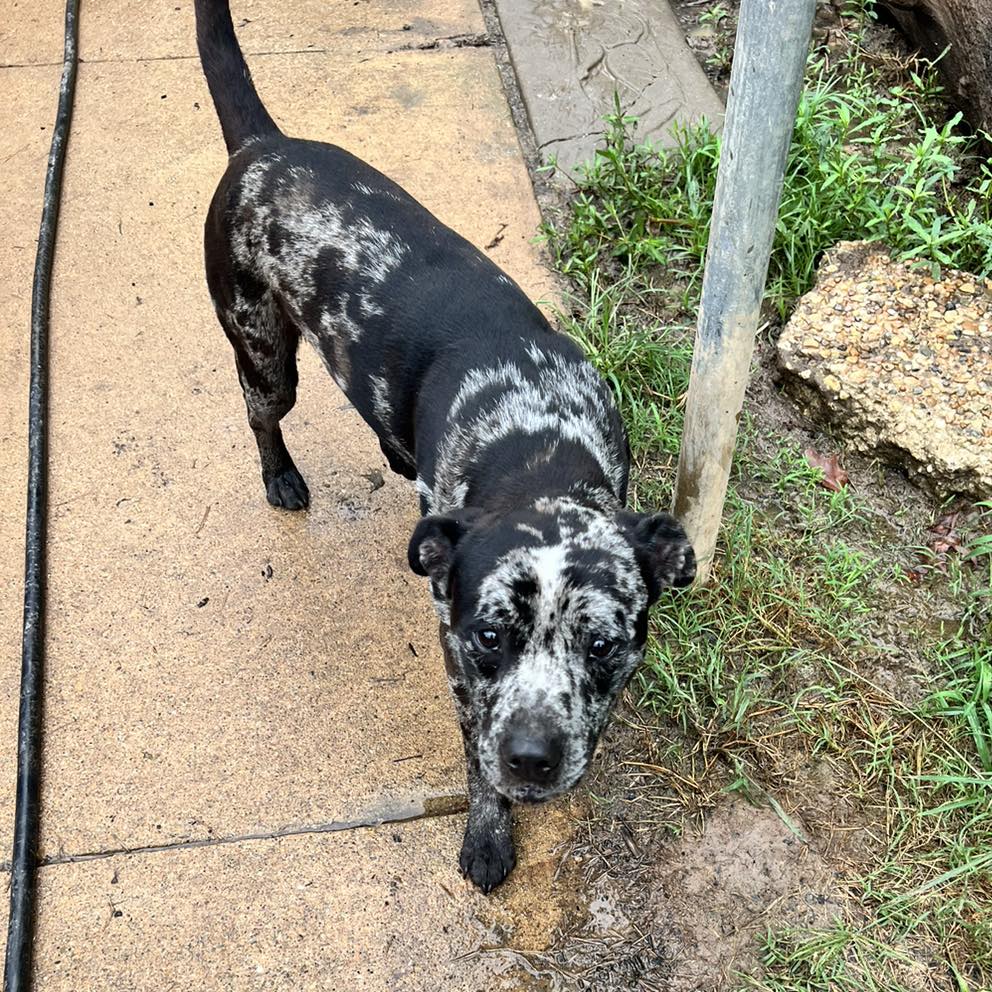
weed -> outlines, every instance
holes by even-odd
[[[992,531],[978,537],[969,545],[966,555],[966,560],[973,562],[984,570],[986,578],[984,593],[986,595],[992,594]],[[987,511],[992,511],[992,499],[975,504],[977,508]],[[992,512],[985,514],[992,528]]]
[[[932,694],[928,701],[928,708],[933,715],[956,722],[964,721],[971,735],[977,755],[985,772],[992,772],[992,644],[980,642],[966,643],[957,637],[939,645],[935,653],[936,658],[947,681],[945,687]]]
[[[664,335],[647,322],[649,292],[635,288],[631,279],[619,279],[605,287],[598,273],[592,272],[588,281],[586,301],[571,313],[559,313],[559,321],[567,332],[580,343],[601,373],[611,385],[627,427],[636,465],[647,471],[643,463],[643,454],[650,450],[656,463],[660,453],[671,458],[677,454],[683,419],[677,401],[688,386],[688,371],[691,360],[691,338],[688,327],[668,329]]]
[[[698,20],[699,24],[707,24],[720,25],[729,18],[730,14],[729,8],[722,4],[717,3],[699,15]]]
[[[947,265],[986,274],[992,272],[992,167],[980,157],[976,138],[958,132],[959,114],[940,126],[927,122],[926,107],[938,90],[932,72],[913,74],[902,85],[884,86],[878,68],[856,59],[839,69],[814,56],[799,107],[787,166],[765,297],[781,317],[811,284],[822,253],[840,240],[864,238],[886,242],[899,260],[916,260],[936,271]],[[631,119],[618,107],[607,120],[606,144],[580,178],[570,225],[550,237],[562,270],[584,285],[604,262],[680,276],[690,299],[698,287],[708,234],[721,140],[704,124],[675,128],[671,150],[630,142]]]

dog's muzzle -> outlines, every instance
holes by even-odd
[[[498,750],[500,775],[503,787],[516,801],[540,802],[557,792],[562,769],[565,746],[565,739],[549,722],[527,719],[513,721],[503,733]]]

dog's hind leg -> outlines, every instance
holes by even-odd
[[[235,352],[237,369],[246,404],[249,424],[256,438],[267,499],[273,506],[289,510],[305,509],[309,504],[309,490],[285,445],[279,422],[295,405],[298,377],[296,359],[300,333],[271,292],[265,291],[249,304],[242,299],[239,305],[228,309],[217,306],[218,317]]]

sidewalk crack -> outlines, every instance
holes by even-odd
[[[476,48],[491,47],[492,41],[487,33],[470,33],[443,37],[424,42],[407,44],[393,49],[389,49],[389,53],[404,51],[423,51],[460,48]]]
[[[363,61],[374,55],[413,51],[428,51],[448,49],[491,47],[492,41],[487,33],[468,33],[436,38],[425,42],[407,44],[394,48],[356,53],[364,56]],[[80,65],[128,64],[200,60],[197,53],[181,53],[157,56],[107,57],[78,58]],[[312,47],[305,48],[244,51],[247,59],[275,56],[318,55],[339,54],[336,49]],[[61,61],[18,63],[0,63],[0,69],[24,69],[62,66]]]
[[[344,832],[352,830],[373,829],[385,826],[458,815],[467,811],[467,797],[463,794],[449,794],[428,798],[421,803],[384,810],[359,819],[280,828],[275,830],[139,846],[114,848],[69,854],[54,854],[41,858],[37,864],[41,868],[106,859],[115,857],[218,847],[260,841]],[[10,872],[10,861],[0,862],[0,872]]]

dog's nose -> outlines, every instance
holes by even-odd
[[[504,740],[500,749],[501,758],[506,769],[513,777],[521,781],[536,784],[545,784],[551,780],[560,765],[563,751],[562,741],[560,737],[533,731],[517,731],[509,734]]]

